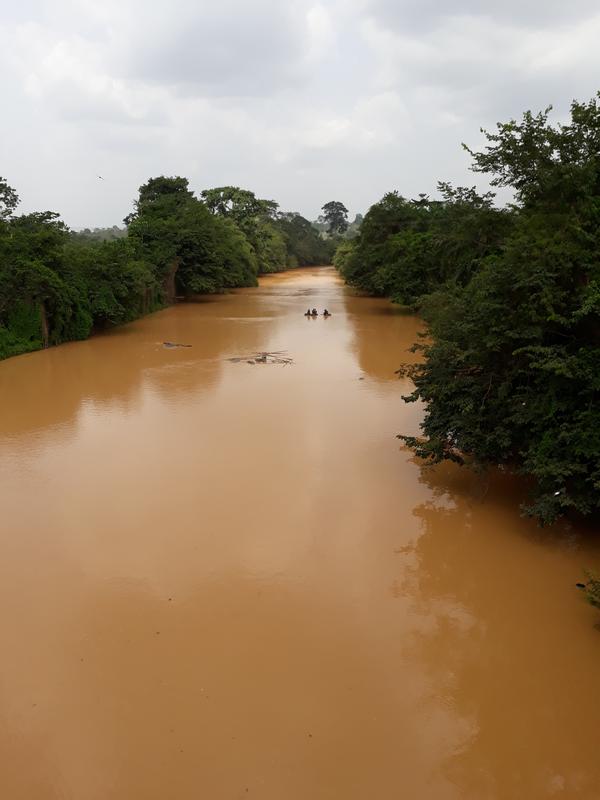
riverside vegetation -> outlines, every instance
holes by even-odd
[[[155,177],[142,186],[125,228],[72,233],[53,211],[17,215],[18,195],[0,178],[0,358],[88,336],[94,331],[129,321],[182,297],[256,285],[258,275],[290,267],[328,263],[336,243],[335,264],[350,285],[417,310],[428,323],[428,336],[414,347],[422,353],[422,362],[404,367],[416,385],[406,402],[423,401],[426,407],[421,437],[399,435],[428,465],[447,460],[480,468],[492,465],[527,476],[532,496],[523,509],[546,525],[566,513],[597,517],[600,505],[600,95],[585,103],[573,102],[569,122],[556,125],[549,122],[550,109],[496,126],[483,152],[470,151],[474,171],[490,176],[491,186],[511,188],[514,202],[498,208],[494,193],[439,183],[439,200],[423,195],[411,201],[392,191],[349,226],[346,208],[336,200],[326,204],[316,226],[298,214],[279,212],[277,204],[234,186],[208,189],[195,198],[185,178]],[[585,587],[591,602],[600,606],[600,582],[591,574]]]
[[[423,437],[400,436],[427,464],[447,460],[482,467],[493,465],[525,475],[531,483],[531,497],[524,510],[545,524],[568,512],[593,517],[600,511],[600,94],[587,103],[572,102],[569,122],[553,125],[549,119],[550,108],[536,115],[529,112],[484,134],[488,145],[480,152],[469,150],[475,172],[490,176],[490,186],[511,188],[514,200],[505,209],[494,205],[494,194],[439,183],[440,200],[423,195],[411,201],[391,192],[369,210],[356,240],[339,245],[334,262],[348,283],[359,289],[417,309],[428,323],[428,336],[414,347],[422,353],[422,363],[405,367],[416,388],[405,400],[425,402]],[[589,599],[600,603],[600,583],[589,580]]]
[[[202,191],[201,199],[195,197],[184,177],[160,177],[151,179],[141,187],[133,211],[126,219],[126,231],[117,228],[73,234],[53,211],[16,215],[19,198],[15,190],[0,177],[0,359],[59,343],[88,337],[94,331],[132,320],[173,301],[178,296],[220,292],[230,288],[256,285],[258,275],[291,267],[330,263],[336,237],[321,236],[308,220],[295,213],[279,213],[277,203],[257,198],[252,192],[234,187],[224,187]]]

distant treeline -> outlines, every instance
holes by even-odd
[[[334,263],[352,286],[418,309],[429,324],[429,337],[416,346],[423,354],[423,363],[405,369],[415,383],[415,390],[406,400],[426,403],[423,437],[402,437],[428,464],[447,460],[497,466],[529,476],[534,490],[526,511],[546,523],[571,510],[584,515],[598,514],[600,504],[600,95],[587,103],[572,103],[570,122],[554,126],[548,119],[550,110],[498,125],[494,133],[485,133],[488,144],[482,152],[471,152],[474,171],[491,176],[491,186],[512,188],[515,202],[503,209],[494,206],[494,195],[439,183],[440,200],[424,196],[408,201],[396,193],[388,194],[367,213],[357,239],[339,246]]]
[[[123,238],[127,236],[127,228],[115,225],[107,228],[97,227],[92,229],[86,228],[79,231],[71,231],[71,235],[74,239],[79,240],[110,241],[117,239]]]
[[[125,220],[126,228],[98,229],[72,233],[54,212],[39,212],[17,216],[18,194],[0,177],[0,359],[70,340],[85,339],[95,330],[130,321],[181,296],[219,292],[234,287],[257,285],[257,276],[291,267],[331,263],[336,236],[324,236],[307,220],[295,213],[279,213],[276,202],[258,199],[252,192],[234,187],[224,187],[202,191],[200,198],[195,197],[184,177],[156,177],[141,187],[132,213]]]

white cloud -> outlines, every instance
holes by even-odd
[[[26,208],[57,208],[73,226],[113,224],[125,216],[138,186],[154,174],[186,174],[196,189],[229,182],[243,185],[313,217],[324,201],[341,199],[354,211],[363,211],[385,191],[396,188],[408,196],[434,190],[437,179],[474,183],[460,141],[479,142],[479,127],[554,103],[563,114],[572,98],[587,99],[598,89],[600,17],[595,3],[584,0],[493,3],[487,0],[458,0],[450,6],[430,0],[298,0],[294,4],[271,0],[210,0],[174,0],[168,5],[136,0],[33,0],[5,10],[0,28],[0,67],[3,77],[3,125],[0,129],[1,171],[20,192]],[[104,184],[98,185],[96,174],[107,175]]]

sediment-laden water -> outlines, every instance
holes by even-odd
[[[0,797],[10,800],[232,800],[249,797],[264,800],[495,800],[599,797],[600,633],[597,614],[573,587],[586,566],[600,565],[600,551],[590,534],[564,524],[548,532],[519,516],[520,487],[507,477],[478,478],[453,466],[424,472],[394,436],[417,431],[423,409],[400,400],[411,386],[393,375],[420,329],[419,321],[382,301],[352,296],[330,268],[299,270],[263,279],[260,287],[173,307],[102,336],[0,363]],[[329,309],[332,318],[302,316],[312,306]]]

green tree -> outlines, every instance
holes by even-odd
[[[277,211],[278,205],[275,201],[259,199],[253,192],[233,186],[225,186],[201,191],[202,199],[212,213],[217,215],[231,217],[236,223],[242,227],[250,221],[262,217],[274,218]]]
[[[447,283],[466,284],[486,256],[499,251],[512,221],[511,213],[494,207],[492,193],[480,195],[472,188],[454,188],[445,182],[437,186],[442,199],[432,201],[425,194],[410,202],[396,192],[389,193],[370,209],[363,221],[358,235],[347,248],[344,244],[342,257],[335,260],[347,282],[365,292],[388,297],[401,304],[418,306],[423,298]]]
[[[348,211],[344,204],[339,201],[330,201],[322,206],[323,220],[328,225],[328,231],[332,236],[341,235],[347,231],[348,227]]]
[[[194,196],[185,177],[167,178],[162,176],[151,180],[141,188],[134,212],[129,219],[129,237],[136,242],[141,260],[153,265],[157,281],[162,287],[164,301],[170,302],[178,295],[218,292],[227,287],[256,285],[257,259],[250,249],[244,233],[238,227],[233,214],[220,215]]]
[[[287,261],[289,267],[330,264],[333,255],[331,242],[321,236],[311,222],[297,213],[288,212],[279,214],[277,225],[284,236],[287,248]]]
[[[466,286],[433,294],[424,308],[433,334],[433,343],[422,346],[425,361],[412,370],[416,390],[408,399],[425,401],[427,410],[423,425],[424,439],[406,438],[420,456],[433,463],[444,459],[486,465],[500,465],[533,478],[533,498],[525,509],[545,523],[570,510],[589,515],[600,509],[600,148],[600,108],[596,97],[588,103],[572,105],[570,123],[551,126],[547,111],[536,116],[526,113],[521,123],[511,121],[487,136],[489,145],[482,153],[472,153],[475,170],[492,175],[492,185],[513,187],[518,205],[502,248],[484,258]]]
[[[586,572],[586,583],[584,587],[586,598],[590,604],[600,609],[600,577],[596,574],[592,572]]]
[[[18,195],[14,189],[10,186],[8,184],[4,178],[0,176],[0,221],[9,219],[13,214],[20,201]]]
[[[254,252],[259,273],[275,272],[285,268],[287,260],[286,244],[282,234],[275,222],[278,205],[274,201],[257,198],[253,192],[232,186],[203,190],[201,196],[206,206],[213,215],[232,220],[246,237]]]

